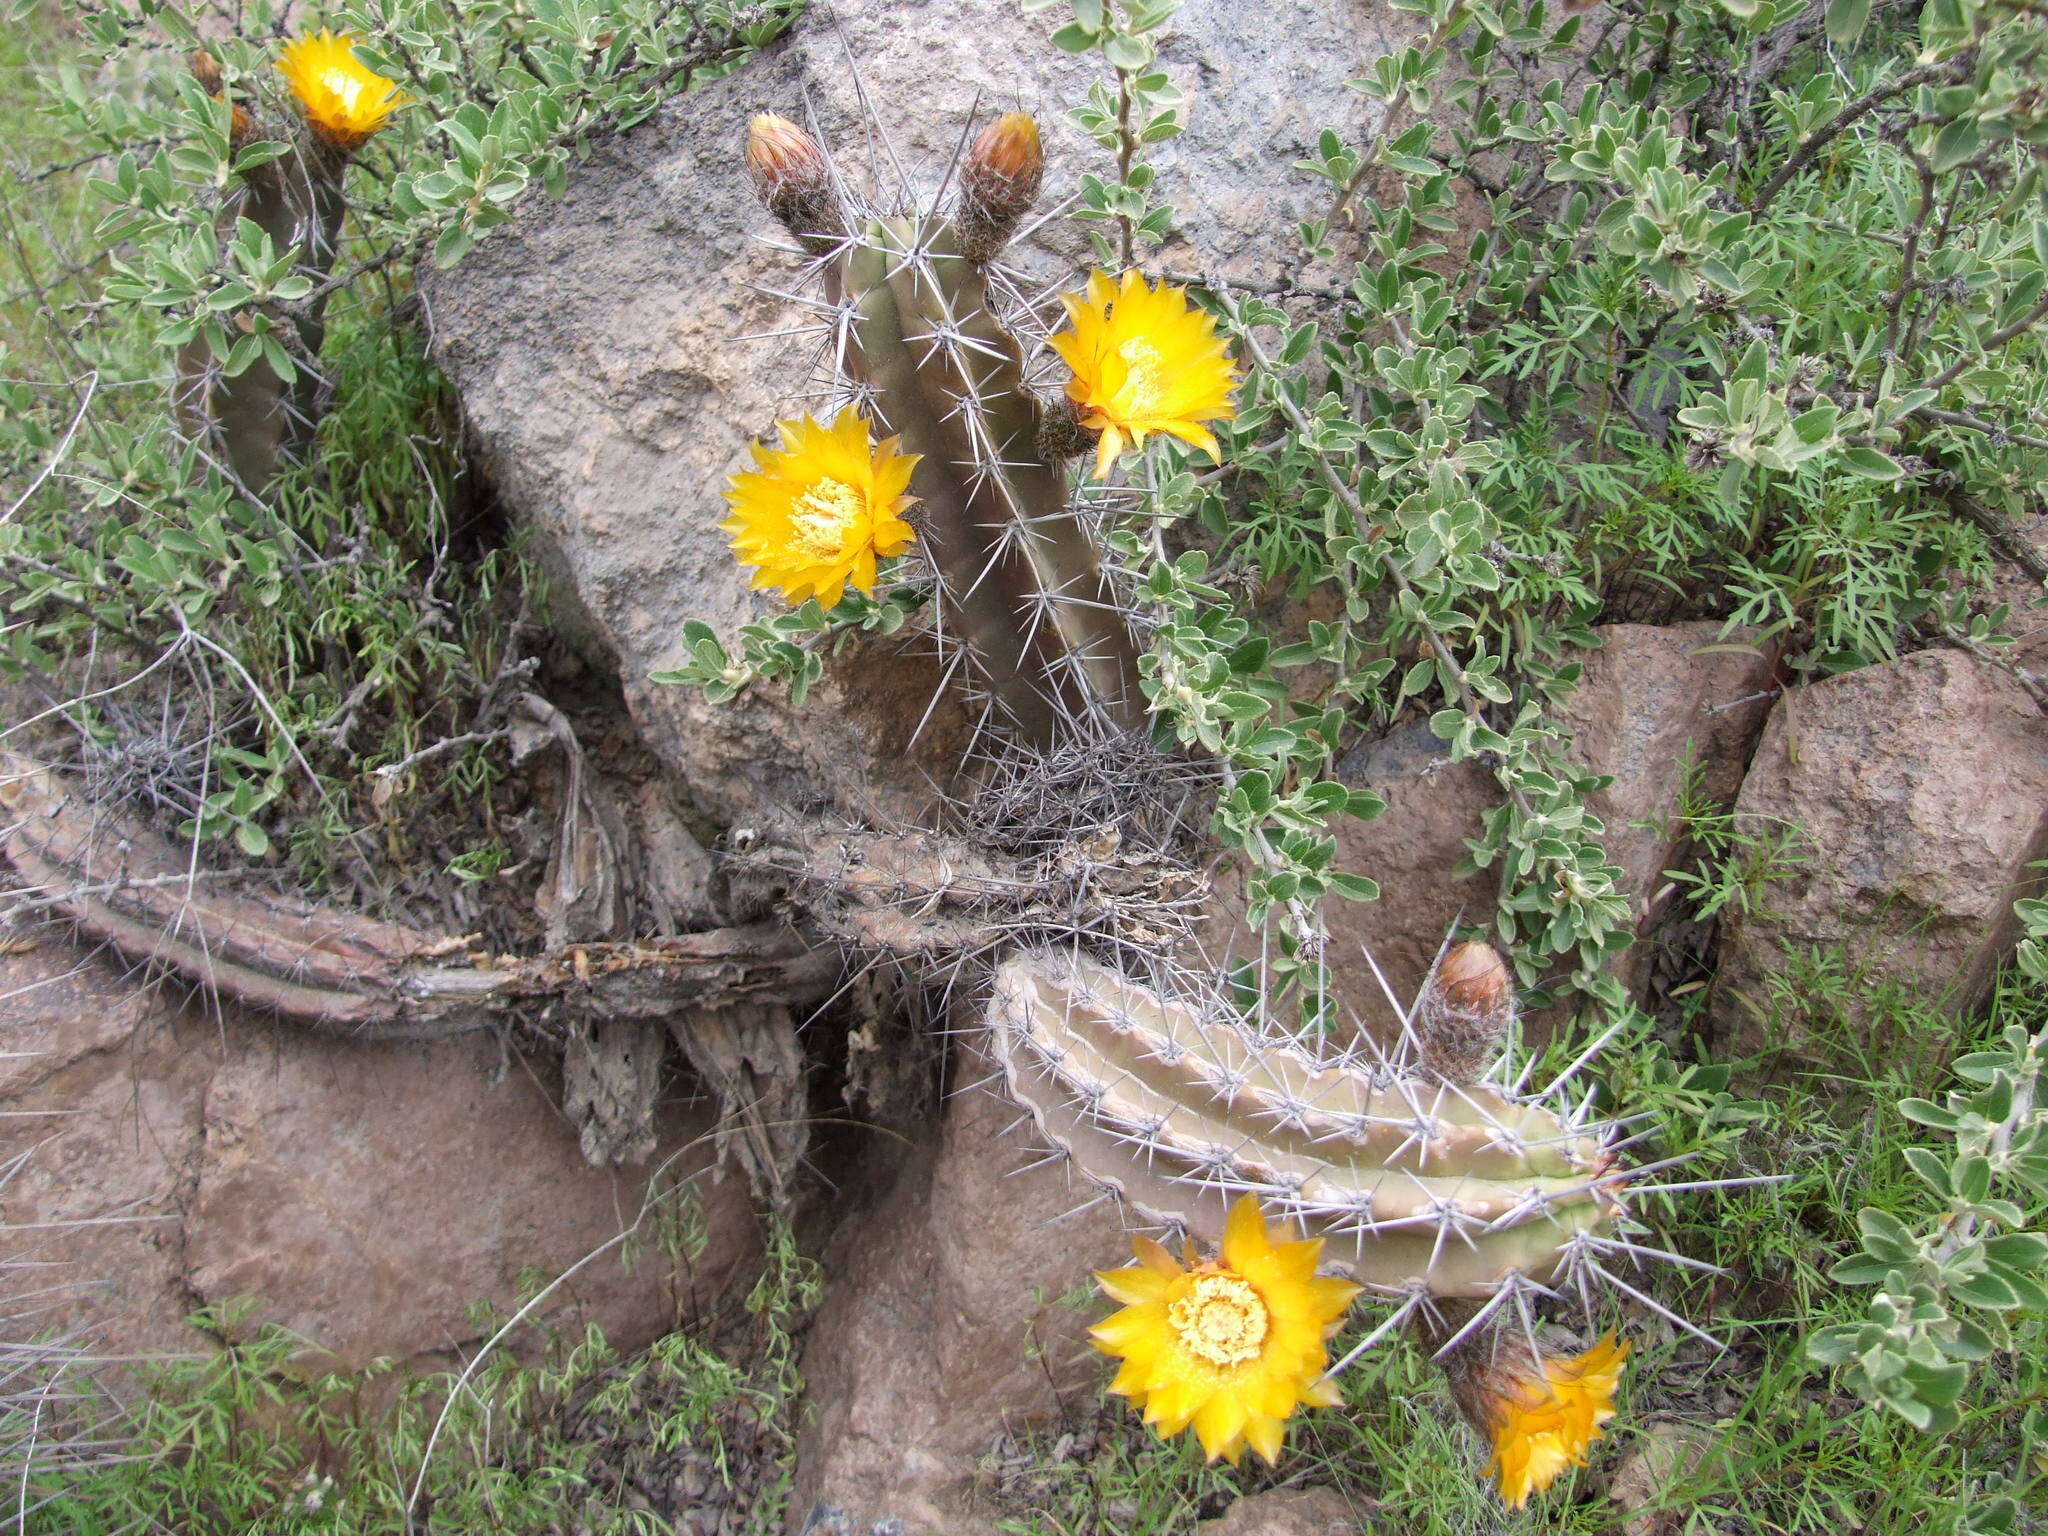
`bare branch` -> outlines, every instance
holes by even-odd
[[[1892,81],[1872,88],[1816,130],[1803,142],[1783,167],[1766,182],[1751,206],[1752,213],[1760,215],[1791,180],[1809,166],[1822,149],[1871,112],[1925,84],[1944,79],[1954,79],[1974,65],[1974,48],[1950,59],[1917,67]]]

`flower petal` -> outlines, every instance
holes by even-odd
[[[1225,1392],[1210,1398],[1193,1416],[1193,1427],[1207,1457],[1212,1460],[1224,1454],[1231,1443],[1242,1438],[1249,1416],[1244,1402],[1236,1393]]]
[[[1095,1271],[1095,1278],[1103,1290],[1116,1300],[1127,1305],[1160,1302],[1164,1300],[1165,1289],[1170,1277],[1147,1265],[1139,1265],[1111,1271]]]
[[[1271,1257],[1273,1250],[1268,1238],[1265,1219],[1256,1200],[1251,1195],[1239,1197],[1230,1210],[1222,1243],[1222,1259],[1227,1265],[1240,1270]]]
[[[1276,1465],[1284,1443],[1285,1427],[1283,1418],[1265,1414],[1254,1414],[1247,1421],[1244,1432],[1246,1440],[1268,1465]]]

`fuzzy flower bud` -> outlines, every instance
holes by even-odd
[[[1020,221],[1037,200],[1043,176],[1044,154],[1035,120],[1024,112],[1009,112],[984,129],[971,146],[961,171],[961,198],[956,222],[962,254],[977,262],[991,261],[1008,243]]]
[[[1483,942],[1466,942],[1452,947],[1426,985],[1414,1026],[1422,1047],[1422,1065],[1452,1081],[1475,1080],[1503,1045],[1514,1013],[1513,989],[1505,962],[1495,950]]]
[[[200,46],[184,56],[184,63],[200,87],[217,101],[226,83],[221,73],[221,61]],[[240,154],[256,141],[256,122],[240,102],[228,102],[227,107],[227,153]]]
[[[1458,944],[1449,952],[1439,970],[1437,979],[1446,1001],[1453,1006],[1466,1011],[1492,1013],[1504,1005],[1509,983],[1505,961],[1488,945],[1477,941]]]
[[[1036,438],[1037,451],[1048,463],[1059,464],[1085,453],[1095,453],[1100,434],[1082,425],[1071,400],[1063,394],[1043,406]]]
[[[188,67],[201,88],[210,95],[219,95],[223,85],[223,75],[219,63],[211,53],[204,49],[195,49],[188,56]]]
[[[746,163],[757,190],[767,209],[807,247],[815,252],[828,251],[844,232],[845,222],[824,151],[812,137],[794,122],[770,112],[754,116],[747,132]]]
[[[195,80],[206,93],[217,100],[221,98],[224,90],[224,75],[218,60],[204,48],[192,50],[187,57],[187,64]],[[231,153],[237,154],[256,138],[255,125],[248,111],[240,103],[230,103],[229,149]]]

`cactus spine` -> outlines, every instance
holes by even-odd
[[[937,581],[943,623],[1015,736],[1033,747],[1050,747],[1068,725],[1089,721],[1138,730],[1147,718],[1137,673],[1137,646],[1086,519],[1071,505],[1046,407],[1028,383],[1025,348],[991,303],[989,267],[1037,192],[1039,159],[1030,119],[1013,114],[977,140],[964,167],[954,210],[891,215],[849,209],[815,143],[783,118],[758,118],[750,134],[749,163],[764,200],[823,269],[835,358],[843,381],[870,410],[878,426],[922,458],[910,488],[922,501],[914,520]]]

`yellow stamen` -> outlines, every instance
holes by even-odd
[[[792,529],[792,546],[819,561],[832,560],[841,554],[865,509],[864,499],[857,489],[835,478],[823,477],[794,500],[789,512]]]
[[[1188,1293],[1171,1304],[1167,1317],[1185,1349],[1219,1368],[1235,1365],[1257,1357],[1269,1330],[1269,1312],[1254,1286],[1238,1276],[1218,1273],[1196,1276]]]
[[[331,68],[322,72],[320,79],[323,87],[340,98],[344,110],[352,114],[355,110],[365,83],[358,75],[339,68]]]
[[[1162,359],[1159,350],[1146,339],[1133,337],[1118,346],[1118,354],[1129,370],[1118,400],[1134,415],[1149,414],[1154,411],[1163,392],[1164,381],[1160,374]]]
[[[378,132],[407,99],[394,83],[358,61],[354,56],[355,38],[323,30],[294,39],[281,50],[277,66],[291,88],[316,139],[342,153],[353,153]]]
[[[1205,1456],[1237,1462],[1247,1444],[1270,1463],[1281,1453],[1286,1423],[1299,1406],[1327,1406],[1337,1399],[1322,1379],[1327,1361],[1325,1345],[1358,1287],[1313,1274],[1321,1241],[1285,1238],[1276,1244],[1255,1199],[1245,1195],[1231,1207],[1218,1257],[1202,1263],[1190,1252],[1185,1267],[1157,1243],[1136,1239],[1136,1265],[1097,1274],[1098,1282],[1123,1307],[1092,1330],[1097,1348],[1122,1361],[1111,1390],[1132,1400],[1163,1439],[1193,1430]]]

